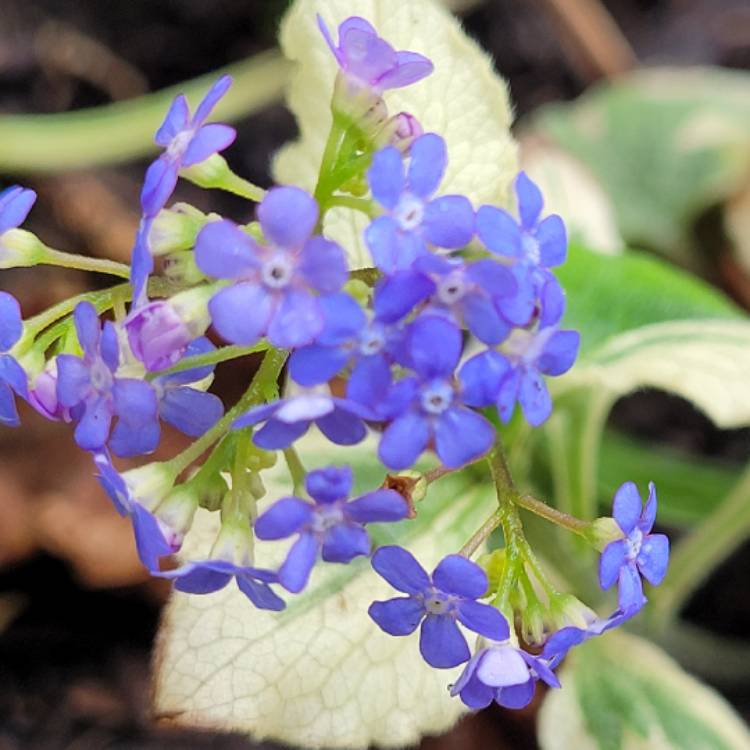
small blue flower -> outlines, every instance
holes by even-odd
[[[501,613],[492,606],[475,601],[487,593],[488,580],[484,571],[473,562],[459,555],[449,555],[442,560],[430,577],[408,550],[395,546],[386,546],[378,549],[372,557],[372,566],[387,582],[408,596],[373,603],[367,611],[381,629],[394,636],[410,635],[421,622],[420,639],[420,652],[427,663],[436,668],[450,668],[469,660],[470,652],[464,636],[458,627],[458,621],[470,630],[492,639],[503,640],[509,637],[508,623]]]
[[[502,422],[509,422],[518,401],[528,423],[533,426],[539,426],[550,416],[552,408],[551,398],[542,375],[555,376],[563,374],[572,366],[577,354],[580,340],[578,332],[571,330],[560,330],[550,327],[535,332],[523,329],[514,329],[509,337],[497,350],[491,349],[476,355],[466,362],[461,371],[464,401],[471,406],[480,407],[495,405]]]
[[[180,547],[176,539],[169,539],[169,530],[164,528],[157,518],[143,505],[144,498],[137,497],[123,477],[113,466],[109,454],[105,451],[99,451],[92,454],[98,471],[97,479],[112,501],[115,508],[120,515],[129,517],[132,523],[138,553],[142,562],[151,573],[159,570],[159,558],[171,554]]]
[[[163,208],[174,191],[180,169],[197,164],[228,147],[237,135],[233,128],[222,124],[204,124],[211,111],[233,82],[230,76],[223,76],[212,87],[197,107],[195,114],[191,117],[188,104],[184,95],[178,95],[173,101],[162,124],[155,135],[155,142],[166,150],[150,166],[146,173],[141,194],[141,205],[144,217],[154,217]]]
[[[344,75],[354,89],[368,89],[378,96],[385,90],[403,87],[421,80],[432,72],[433,66],[430,60],[414,52],[396,51],[384,40],[379,36],[373,26],[363,18],[354,16],[348,18],[340,24],[338,32],[339,42],[335,44],[322,17],[318,14],[317,19],[319,28],[336,59]]]
[[[309,194],[299,188],[286,186],[270,190],[258,207],[258,218],[267,244],[261,245],[228,220],[209,223],[198,235],[195,252],[197,264],[204,273],[215,278],[231,279],[234,283],[218,292],[208,304],[215,329],[229,342],[250,346],[265,335],[274,346],[292,348],[311,343],[324,327],[324,314],[318,294],[329,294],[339,291],[348,276],[345,256],[339,245],[320,236],[312,236],[318,217],[318,206]]]
[[[433,132],[418,137],[411,146],[408,170],[404,171],[403,156],[396,147],[389,146],[376,153],[366,175],[374,198],[387,212],[376,219],[365,230],[365,240],[376,266],[386,274],[409,269],[417,258],[427,253],[429,245],[452,249],[463,247],[471,240],[474,232],[474,211],[468,199],[460,195],[447,195],[430,200],[441,182],[447,161],[446,142]]]
[[[15,358],[6,353],[11,350],[21,337],[23,332],[23,323],[19,304],[13,296],[6,292],[0,292],[0,424],[7,426],[18,426],[20,422],[15,403],[15,394],[25,399],[29,399],[27,376],[25,371],[18,363]]]
[[[296,350],[290,355],[289,372],[293,380],[303,386],[311,386],[327,382],[347,367],[353,367],[349,382],[355,386],[359,380],[370,380],[370,373],[383,370],[387,372],[402,335],[400,330],[375,318],[370,320],[357,302],[349,294],[337,293],[321,299],[325,322],[324,327],[314,343]]]
[[[187,435],[195,437],[201,436],[219,420],[223,413],[223,403],[216,395],[189,386],[210,376],[215,368],[212,364],[203,367],[186,370],[155,378],[152,383],[158,402],[158,412],[161,419]],[[207,338],[202,337],[193,341],[185,351],[185,358],[208,353],[216,349]]]
[[[278,576],[272,571],[258,568],[248,565],[238,565],[228,560],[218,559],[208,559],[199,561],[190,561],[176,569],[160,572],[158,576],[175,581],[175,589],[186,593],[197,594],[207,594],[221,590],[234,578],[238,587],[258,609],[280,611],[286,607],[285,603],[271,588],[269,584],[278,582]]]
[[[519,709],[529,705],[534,695],[537,680],[541,680],[551,687],[560,687],[560,683],[545,658],[532,656],[506,640],[500,643],[489,643],[479,648],[464,669],[458,680],[451,688],[451,696],[460,695],[461,699],[469,708],[477,710],[489,705],[494,701],[505,708]]]
[[[620,625],[631,618],[640,611],[643,601],[641,604],[626,611],[618,609],[606,619],[595,618],[584,628],[569,626],[561,629],[552,634],[545,643],[541,656],[548,662],[550,668],[554,669],[565,657],[570,649],[586,641]]]
[[[641,579],[642,575],[652,586],[661,583],[667,572],[669,553],[669,539],[663,534],[650,534],[656,518],[657,504],[656,490],[653,483],[649,483],[649,498],[644,508],[636,485],[632,482],[626,482],[615,493],[613,507],[613,516],[625,537],[612,542],[605,547],[600,559],[599,574],[601,587],[606,590],[617,582],[619,606],[622,612],[640,608],[645,601]]]
[[[113,419],[118,418],[108,445],[116,455],[125,457],[151,452],[156,448],[159,438],[159,427],[157,415],[157,399],[153,388],[146,382],[132,378],[120,378],[116,375],[119,364],[119,347],[116,329],[108,320],[101,329],[95,308],[89,302],[80,302],[74,312],[74,321],[79,341],[83,350],[83,358],[68,354],[60,354],[57,358],[58,377],[57,386],[59,404],[70,411],[71,418],[78,421],[75,431],[76,443],[85,450],[96,451],[102,450],[108,440]]]
[[[372,410],[354,401],[332,396],[327,386],[305,390],[300,394],[252,408],[233,423],[233,430],[265,422],[264,426],[253,434],[253,443],[266,450],[277,450],[286,448],[307,432],[311,424],[315,424],[327,438],[338,445],[352,445],[360,442],[366,437],[366,428],[362,419],[375,418]]]
[[[418,317],[409,327],[405,344],[406,364],[415,374],[404,377],[389,388],[386,374],[373,378],[356,393],[357,400],[379,411],[381,417],[389,422],[382,436],[379,447],[379,457],[387,467],[397,470],[408,468],[434,440],[434,450],[443,464],[450,468],[456,468],[478,458],[490,448],[494,439],[494,429],[489,421],[463,404],[454,375],[462,350],[461,332],[453,323],[435,314]]]
[[[408,506],[402,496],[393,490],[378,490],[348,501],[353,482],[351,467],[329,467],[308,473],[306,480],[306,489],[315,502],[311,503],[297,497],[286,497],[276,502],[257,519],[255,526],[256,537],[265,540],[277,540],[297,534],[298,537],[278,572],[278,580],[287,590],[296,593],[304,588],[319,554],[327,562],[349,563],[355,557],[370,554],[370,538],[363,525],[368,523],[399,521],[408,515]]]
[[[17,228],[24,222],[36,199],[36,194],[33,190],[14,185],[0,192],[0,263],[3,259],[3,246],[2,237],[7,231]]]

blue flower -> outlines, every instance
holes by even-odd
[[[387,582],[408,596],[373,603],[367,611],[381,629],[394,636],[410,635],[421,622],[420,639],[420,652],[427,663],[436,668],[450,668],[469,660],[470,652],[464,636],[458,627],[457,622],[475,632],[497,640],[509,638],[508,622],[495,607],[475,601],[487,593],[488,581],[485,572],[477,565],[461,555],[449,555],[442,560],[430,576],[407,550],[396,546],[386,546],[378,549],[372,557],[372,566]]]
[[[275,572],[248,565],[239,565],[225,559],[209,559],[199,561],[190,561],[175,569],[156,574],[160,577],[175,580],[175,589],[186,593],[201,594],[212,593],[222,589],[234,578],[238,587],[258,609],[281,611],[286,607],[285,603],[268,585],[279,581]]]
[[[357,302],[349,294],[337,293],[321,299],[325,322],[323,330],[316,338],[314,343],[296,350],[290,355],[289,372],[293,380],[303,386],[311,386],[327,382],[347,367],[353,367],[349,382],[355,384],[361,380],[369,381],[372,372],[388,370],[402,335],[399,329],[381,322],[377,317],[370,320]]]
[[[119,364],[119,347],[116,329],[108,320],[101,329],[95,308],[89,302],[80,302],[74,312],[75,327],[83,352],[83,358],[68,354],[60,354],[57,358],[58,378],[57,382],[58,400],[61,406],[70,410],[71,418],[78,421],[75,431],[76,443],[85,450],[100,451],[108,441],[113,418],[118,418],[108,445],[117,456],[131,456],[149,452],[155,449],[159,439],[159,427],[157,415],[157,399],[153,388],[146,382],[132,378],[120,378],[116,375]]]
[[[379,447],[379,457],[387,467],[397,470],[408,468],[433,441],[435,451],[443,464],[450,468],[456,468],[478,458],[491,447],[495,431],[487,419],[463,405],[458,387],[454,378],[454,371],[461,355],[462,341],[460,330],[449,321],[435,315],[426,315],[416,319],[409,327],[405,344],[406,363],[415,374],[404,377],[389,388],[386,373],[365,383],[351,397],[372,408],[376,408],[382,418],[390,422],[383,433]]]
[[[559,330],[550,326],[536,332],[523,329],[514,329],[509,337],[497,350],[491,349],[476,355],[466,362],[461,371],[464,402],[475,407],[495,405],[502,422],[508,422],[512,416],[516,402],[520,403],[524,416],[530,425],[539,426],[551,415],[552,402],[542,375],[555,376],[563,374],[572,366],[577,354],[580,340],[578,332],[571,330]]]
[[[663,534],[650,534],[656,518],[657,504],[656,491],[653,483],[649,483],[649,498],[644,508],[636,485],[632,482],[626,482],[615,493],[613,505],[613,516],[624,535],[623,539],[613,541],[604,548],[600,561],[599,572],[600,584],[605,591],[617,582],[619,606],[624,612],[640,608],[645,601],[641,579],[642,575],[651,585],[659,585],[666,575],[669,555],[669,539]]]
[[[179,545],[176,539],[169,539],[169,534],[159,521],[143,504],[144,498],[138,496],[138,490],[133,490],[119,472],[115,469],[107,452],[101,451],[92,454],[98,470],[97,479],[112,501],[115,508],[120,515],[129,517],[132,523],[138,553],[141,560],[151,573],[159,570],[159,558],[170,554],[178,549]]]
[[[352,487],[352,472],[350,467],[329,467],[308,473],[306,480],[306,489],[315,502],[311,503],[297,497],[286,497],[276,502],[257,519],[255,526],[256,537],[265,540],[277,540],[297,534],[298,537],[278,572],[278,580],[287,590],[296,593],[304,588],[319,554],[327,562],[347,563],[358,556],[370,554],[370,538],[364,527],[365,523],[399,521],[408,515],[408,506],[402,496],[393,490],[378,490],[352,500],[347,500]]]
[[[261,245],[231,222],[227,220],[209,223],[198,235],[195,252],[197,264],[204,273],[215,278],[231,279],[234,283],[218,292],[208,304],[215,329],[229,342],[250,346],[265,335],[274,346],[290,348],[309,344],[321,331],[324,324],[323,309],[318,295],[338,292],[348,275],[344,252],[337,244],[319,236],[312,236],[318,217],[318,206],[309,194],[297,187],[279,187],[269,191],[258,208],[258,218],[267,244]]]
[[[13,296],[6,292],[0,292],[0,424],[7,426],[19,426],[19,420],[15,402],[15,394],[25,399],[29,397],[26,371],[18,364],[15,358],[6,353],[11,350],[21,337],[23,332],[23,323],[19,304]]]
[[[479,648],[464,669],[458,680],[451,688],[451,696],[460,695],[462,701],[471,709],[480,709],[490,705],[493,701],[507,708],[519,709],[528,705],[533,698],[537,680],[541,680],[551,687],[560,687],[560,683],[545,658],[533,656],[507,641],[499,643],[490,643]]]
[[[361,442],[367,434],[362,418],[375,418],[372,410],[352,400],[333,397],[325,386],[304,391],[297,395],[252,408],[233,423],[233,430],[265,422],[264,426],[253,435],[253,441],[257,446],[267,450],[279,450],[287,447],[304,434],[313,422],[332,442],[341,445],[351,445]]]
[[[338,30],[339,45],[335,45],[328,28],[319,14],[317,18],[319,28],[336,59],[344,75],[354,89],[369,89],[377,96],[385,90],[403,87],[421,80],[432,72],[433,66],[430,60],[414,52],[396,51],[384,40],[379,36],[371,24],[363,18],[354,16],[348,18],[341,23]]]
[[[452,249],[463,247],[471,240],[474,232],[474,211],[468,199],[460,195],[448,195],[429,200],[437,189],[443,177],[447,160],[445,141],[433,132],[418,137],[411,145],[409,167],[405,174],[401,153],[396,147],[389,146],[376,153],[366,175],[374,198],[387,212],[376,219],[365,230],[365,239],[376,266],[386,274],[410,268],[415,260],[426,253],[429,245]]]
[[[584,628],[569,626],[561,629],[552,634],[545,643],[541,656],[548,662],[550,668],[554,669],[565,657],[570,649],[619,625],[631,618],[640,611],[643,602],[637,606],[625,611],[618,609],[606,619],[594,619]]]
[[[20,226],[24,222],[36,199],[36,193],[32,190],[15,185],[0,192],[0,265],[4,258],[5,251],[2,238],[5,233]]]
[[[178,95],[173,101],[162,124],[155,134],[155,142],[166,150],[149,167],[146,173],[141,194],[141,205],[144,217],[154,217],[164,207],[174,190],[180,169],[197,164],[228,147],[237,135],[233,128],[222,124],[204,124],[211,111],[233,82],[230,76],[223,76],[212,87],[197,107],[195,114],[191,117],[188,104],[184,95]]]
[[[189,386],[209,377],[213,373],[214,365],[208,365],[157,377],[151,382],[158,400],[158,412],[161,419],[187,435],[197,437],[203,434],[219,420],[223,413],[223,403],[216,395]],[[203,337],[192,341],[185,351],[185,357],[190,357],[214,351],[215,348],[207,338]]]

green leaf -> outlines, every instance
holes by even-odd
[[[414,85],[384,94],[390,115],[406,110],[417,117],[426,131],[438,132],[447,142],[449,161],[440,192],[465,194],[476,204],[509,202],[510,186],[517,170],[516,145],[509,130],[512,117],[505,83],[494,73],[490,59],[461,29],[459,22],[432,0],[298,0],[282,23],[280,42],[284,54],[299,65],[289,88],[288,105],[297,118],[301,139],[283,149],[274,161],[274,174],[279,182],[296,184],[310,191],[315,186],[324,146],[333,119],[328,104],[338,66],[317,28],[315,16],[320,12],[334,35],[339,23],[352,14],[367,18],[396,49],[415,51],[431,58],[436,68],[431,75]],[[371,262],[360,237],[368,219],[354,211],[337,208],[326,214],[325,231],[348,251],[351,268],[366,267]]]
[[[616,208],[620,230],[628,244],[655,248],[685,262],[696,261],[691,252],[691,224],[700,212],[732,195],[747,177],[750,160],[750,75],[744,72],[705,68],[644,70],[593,89],[572,104],[554,105],[544,109],[536,122],[538,129],[580,159],[601,181]]]
[[[606,256],[572,244],[567,262],[555,271],[567,295],[567,309],[563,324],[581,331],[581,355],[586,355],[615,335],[650,324],[675,320],[721,318],[736,319],[747,317],[726,296],[708,284],[666,262],[643,253],[631,251],[615,256]]]
[[[542,750],[716,750],[746,750],[750,745],[750,734],[742,721],[721,696],[686,673],[659,648],[638,637],[612,632],[599,639],[592,640],[574,650],[561,671],[562,689],[548,692],[539,715],[539,740]]]
[[[370,601],[394,597],[394,591],[372,571],[367,560],[360,559],[349,565],[318,564],[306,592],[290,599],[288,610],[279,614],[256,610],[234,586],[204,597],[173,593],[163,620],[156,656],[155,707],[158,714],[173,716],[182,724],[241,731],[303,747],[364,748],[371,745],[402,746],[416,742],[423,734],[446,731],[464,710],[460,702],[449,697],[446,687],[460,671],[429,669],[418,652],[418,634],[397,639],[382,633],[366,614]],[[446,477],[431,487],[426,499],[419,504],[416,520],[379,526],[374,535],[379,543],[404,543],[428,569],[443,556],[458,549],[490,513],[495,504],[493,487],[472,483],[470,477],[460,474]],[[303,462],[310,468],[331,463],[351,463],[363,491],[380,485],[384,472],[377,462],[373,441],[338,452],[317,435],[304,439],[297,445]],[[191,532],[185,552],[188,557],[205,556],[215,530],[215,517],[200,516],[198,534]],[[260,508],[291,492],[291,483],[281,463],[263,478],[269,493]],[[287,540],[277,543],[257,542],[256,564],[267,568],[277,566],[289,545]]]

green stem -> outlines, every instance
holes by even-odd
[[[745,540],[750,532],[750,465],[748,465],[733,488],[721,504],[686,537],[675,546],[671,555],[668,575],[663,584],[651,594],[653,618],[658,627],[664,628],[675,618],[690,596],[716,568],[723,561]]]
[[[283,451],[288,470],[293,482],[293,494],[299,496],[305,494],[305,481],[307,472],[295,448],[291,446]]]
[[[254,202],[261,202],[266,194],[265,190],[230,171],[229,175],[217,187],[220,189],[245,198]]]
[[[157,378],[197,368],[213,365],[252,354],[267,350],[269,346],[267,342],[263,342],[250,346],[244,346],[232,345],[223,347],[207,353],[184,358],[168,369],[146,373],[146,380],[150,381]]]
[[[106,274],[126,279],[130,277],[130,267],[125,264],[106,259],[96,258],[60,251],[44,245],[38,262],[42,264],[72,269]]]
[[[335,167],[341,146],[346,134],[346,127],[339,117],[334,116],[332,124],[324,150],[321,162],[318,179],[313,195],[321,208],[321,221],[324,212],[323,208],[334,189],[328,184]]]
[[[269,348],[266,352],[262,361],[247,390],[235,405],[208,431],[185,450],[170,461],[177,474],[181,473],[196,460],[226,432],[230,429],[235,419],[252,406],[261,402],[266,392],[277,379],[288,355],[287,351]]]
[[[517,505],[547,520],[572,532],[579,535],[584,536],[591,524],[554,508],[530,495],[518,495],[515,501]]]
[[[483,542],[487,540],[492,533],[501,524],[502,516],[500,509],[498,509],[489,517],[463,546],[459,551],[458,554],[470,559]]]

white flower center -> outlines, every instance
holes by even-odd
[[[290,258],[284,253],[278,253],[263,263],[261,274],[263,283],[268,287],[272,289],[281,289],[289,284],[293,276],[294,266]]]
[[[643,534],[641,530],[636,527],[626,539],[626,556],[628,560],[633,561],[637,558],[640,553],[643,541]]]
[[[405,193],[401,198],[393,214],[395,219],[399,226],[403,231],[410,231],[421,225],[424,215],[424,203],[417,197],[409,193]]]
[[[317,534],[324,534],[330,529],[341,523],[344,519],[343,513],[339,503],[333,504],[325,504],[317,506],[311,524],[312,531]]]
[[[385,335],[383,331],[380,327],[376,327],[370,326],[363,331],[360,336],[359,347],[361,353],[365,356],[370,356],[379,353],[383,348],[385,344]]]
[[[182,156],[187,149],[194,135],[193,131],[189,130],[182,130],[170,142],[166,150],[168,157],[176,159]]]
[[[447,596],[441,592],[432,589],[423,599],[423,604],[425,609],[428,614],[437,615],[443,615],[451,612],[453,608],[453,601],[451,597]]]
[[[90,382],[93,390],[100,394],[105,394],[110,391],[113,383],[113,375],[103,360],[98,357],[93,363],[90,369]]]
[[[540,261],[540,249],[539,244],[536,238],[528,233],[524,232],[522,236],[522,247],[526,257],[536,265],[538,265]]]
[[[463,274],[458,270],[449,274],[439,282],[436,295],[439,301],[445,305],[450,306],[456,303],[465,295],[468,290],[468,286],[463,278]]]
[[[449,407],[452,402],[454,393],[450,384],[444,381],[438,381],[430,384],[423,388],[421,395],[421,403],[423,410],[431,414],[438,415],[445,411]]]

